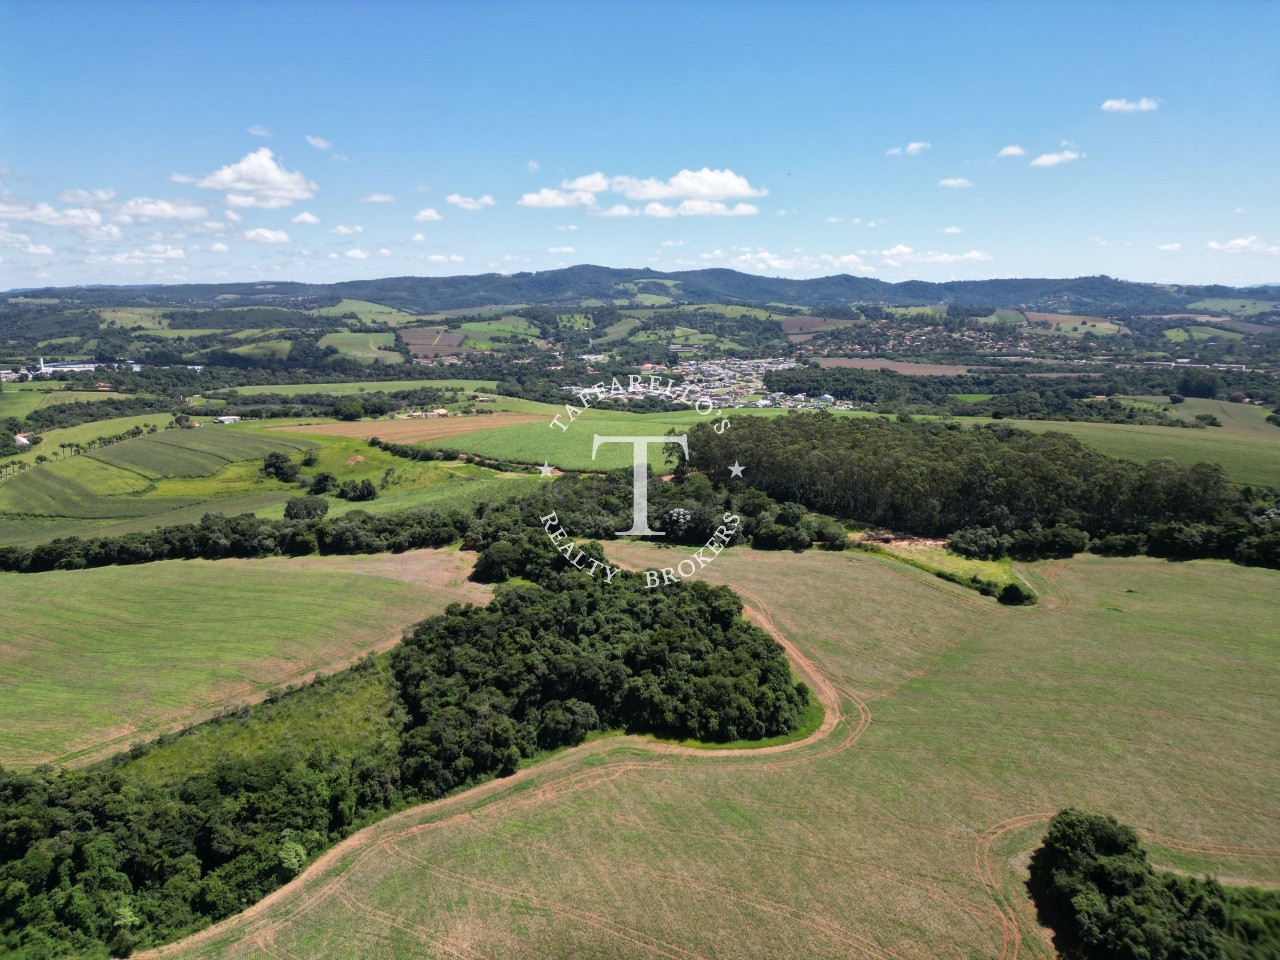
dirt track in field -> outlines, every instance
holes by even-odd
[[[499,413],[487,415],[413,419],[382,420],[294,425],[272,428],[283,432],[367,439],[375,437],[397,443],[425,443],[476,431],[516,425],[546,422],[546,418],[531,414],[513,413]]]

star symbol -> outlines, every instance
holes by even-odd
[[[544,464],[539,468],[542,477],[548,477],[552,475],[554,468],[551,467],[548,462],[544,461]]]
[[[735,463],[729,468],[731,476],[731,478],[743,478],[743,471],[745,468],[735,460]]]

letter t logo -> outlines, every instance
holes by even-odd
[[[610,443],[631,443],[633,448],[633,523],[631,529],[618,534],[625,536],[662,536],[664,532],[649,530],[647,493],[648,473],[648,447],[652,444],[674,444],[680,447],[687,461],[688,457],[687,435],[672,436],[606,436],[594,435],[592,454],[593,461],[600,445]]]

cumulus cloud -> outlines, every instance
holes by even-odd
[[[390,203],[395,201],[394,195],[383,193],[370,193],[359,198],[359,202],[370,203]]]
[[[638,216],[641,211],[625,204],[617,204],[606,208],[593,208],[591,212],[598,216],[608,218],[629,217]]]
[[[1024,156],[1026,152],[1024,148],[1019,145],[1013,144],[1003,147],[997,154],[998,157],[1019,157]]]
[[[683,169],[668,179],[642,178],[626,175],[610,176],[598,171],[562,181],[558,187],[548,187],[523,195],[517,205],[534,208],[584,207],[593,215],[608,217],[629,217],[643,215],[658,217],[691,216],[736,216],[757,214],[759,210],[755,205],[740,202],[730,205],[727,201],[766,196],[767,189],[753,187],[748,180],[729,169],[703,168],[699,170]],[[601,202],[600,194],[615,194],[645,206],[634,206],[624,203],[605,204]]]
[[[258,137],[266,137],[270,136],[270,130],[261,124],[255,124],[246,129],[250,135]]]
[[[312,213],[304,211],[293,217],[291,222],[301,224],[315,225],[321,222],[319,218]]]
[[[57,200],[62,203],[90,206],[107,203],[114,199],[117,194],[113,188],[88,190],[80,189],[69,189],[58,195]]]
[[[1158,251],[1173,252],[1181,250],[1181,243],[1174,242],[1172,243],[1161,244],[1157,246]]]
[[[905,147],[894,147],[886,151],[887,155],[902,155],[917,156],[931,148],[931,143],[922,141],[909,142]]]
[[[224,217],[229,221],[235,223],[241,222],[243,220],[243,216],[234,210],[226,210],[224,213]]]
[[[529,172],[535,172],[539,170],[540,166],[539,162],[535,159],[528,160],[526,165]]]
[[[554,247],[548,248],[548,253],[561,254],[573,254],[577,252],[575,248],[570,246],[560,246],[558,247]]]
[[[100,226],[103,217],[98,211],[87,207],[71,207],[58,209],[45,202],[30,204],[6,196],[0,197],[0,219],[30,222],[48,226],[80,229]]]
[[[455,193],[446,196],[446,202],[461,209],[475,211],[496,205],[495,200],[491,195],[485,195],[478,198],[469,197]]]
[[[949,226],[940,231],[945,234],[958,234],[962,233],[961,227],[954,226]]]
[[[279,208],[291,205],[294,201],[312,198],[318,187],[299,171],[288,171],[276,161],[274,152],[266,146],[248,154],[236,163],[225,166],[195,182],[198,187],[225,192],[227,204],[233,207]]]
[[[455,254],[432,254],[425,257],[426,261],[434,263],[460,263],[465,261],[462,256]]]
[[[229,248],[227,245],[221,242],[216,242],[210,245],[209,249],[214,252],[224,253],[228,252]]]
[[[962,254],[933,251],[917,251],[910,247],[902,244],[898,244],[888,249],[880,251],[884,264],[888,266],[900,266],[907,263],[918,264],[947,264],[977,262],[987,262],[993,259],[989,254],[976,250],[972,250]]]
[[[378,250],[378,255],[381,257],[390,257],[393,255],[391,249],[383,247]]]
[[[185,251],[181,248],[157,243],[131,252],[108,255],[96,255],[88,258],[88,262],[121,265],[155,265],[185,258]]]
[[[939,186],[956,189],[961,188],[967,188],[973,186],[973,183],[968,179],[960,177],[945,178],[939,181]]]
[[[688,216],[748,216],[757,214],[760,210],[757,206],[747,203],[738,203],[731,206],[721,201],[691,199],[682,201],[679,205],[674,207],[655,202],[646,205],[643,212],[646,216],[663,217]]]
[[[567,190],[552,188],[544,188],[534,193],[526,193],[517,201],[517,205],[535,208],[557,208],[577,206],[594,206],[596,202],[595,194],[584,190]]]
[[[1084,154],[1070,150],[1064,150],[1060,152],[1042,154],[1031,161],[1030,165],[1034,167],[1053,167],[1080,159]]]
[[[1224,243],[1212,241],[1208,242],[1208,249],[1220,251],[1230,254],[1243,254],[1250,253],[1280,256],[1280,244],[1272,244],[1262,241],[1256,236],[1250,236],[1246,238],[1237,238]]]
[[[430,222],[439,221],[444,218],[433,208],[428,207],[418,212],[413,218],[415,221],[424,222]]]
[[[684,240],[666,240],[661,243],[661,246],[666,247],[684,247]]]
[[[116,207],[116,221],[129,224],[135,219],[145,221],[157,219],[166,219],[187,220],[202,219],[208,217],[208,209],[186,199],[172,200],[163,200],[146,197],[136,197]]]
[[[331,229],[331,233],[342,235],[350,235],[363,233],[363,227],[359,225],[336,225]]]
[[[363,260],[369,258],[369,254],[366,252],[358,248],[354,248],[345,252],[346,258]]]
[[[1148,97],[1143,97],[1135,101],[1122,98],[1105,100],[1101,105],[1102,111],[1126,113],[1154,111],[1158,109],[1158,101]]]
[[[331,149],[332,145],[331,141],[318,136],[308,134],[305,137],[306,141],[313,147],[319,150],[327,150]]]
[[[579,229],[577,224],[569,224],[567,225],[560,225],[555,228],[559,231],[575,231]]]
[[[274,230],[259,227],[244,231],[243,235],[245,240],[256,242],[271,244],[287,243],[291,240],[284,230]]]

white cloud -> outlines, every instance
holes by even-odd
[[[135,218],[140,220],[165,219],[189,220],[206,218],[209,212],[206,208],[186,199],[180,199],[171,201],[142,197],[138,197],[121,204],[116,208],[118,222],[129,223]]]
[[[1255,235],[1250,237],[1234,239],[1222,244],[1212,241],[1208,242],[1208,249],[1220,251],[1231,254],[1255,253],[1280,256],[1280,245],[1267,243],[1259,240]]]
[[[287,243],[291,240],[284,230],[273,230],[259,227],[244,231],[243,238],[249,241],[272,244]]]
[[[444,218],[433,208],[424,208],[413,217],[414,221],[425,222],[441,221]]]
[[[839,223],[843,222],[843,218],[836,216],[829,216],[825,218],[825,223]]]
[[[548,248],[548,253],[563,254],[573,254],[577,252],[575,248],[570,246],[561,246],[559,247],[554,247]]]
[[[312,213],[304,211],[291,218],[291,222],[301,224],[315,225],[321,222],[319,218]]]
[[[575,231],[579,229],[578,224],[569,224],[567,225],[560,225],[555,228],[559,231]]]
[[[415,233],[411,238],[412,241],[417,242],[422,242],[426,240],[425,234],[419,233]]]
[[[80,189],[69,189],[58,195],[57,200],[62,203],[77,204],[88,206],[107,203],[115,198],[116,192],[113,188],[88,190]]]
[[[1157,246],[1158,251],[1173,252],[1178,251],[1182,248],[1180,243],[1175,242],[1171,243],[1161,244]]]
[[[540,167],[539,162],[535,159],[531,159],[527,161],[527,169],[531,172],[536,172]]]
[[[212,243],[209,248],[212,251],[221,253],[228,252],[229,248],[227,245],[221,242]]]
[[[383,193],[370,193],[359,198],[359,202],[370,203],[390,203],[395,201],[394,195]]]
[[[968,179],[960,177],[945,178],[939,181],[939,186],[950,188],[967,188],[973,186],[973,183]]]
[[[655,202],[650,203],[643,209],[646,216],[666,217],[683,216],[748,216],[758,214],[760,209],[753,204],[737,203],[731,207],[721,201],[691,199],[682,201],[678,206],[673,207]]]
[[[51,255],[54,253],[53,249],[43,244],[30,243],[22,247],[23,252],[35,255]]]
[[[428,262],[439,263],[458,263],[465,262],[464,257],[454,254],[432,254],[425,257]]]
[[[600,171],[562,182],[563,189],[597,193],[608,192],[619,193],[632,201],[691,199],[714,200],[742,199],[766,196],[768,191],[752,187],[747,179],[728,169],[712,169],[704,167],[700,170],[683,169],[666,181],[650,178],[641,179],[629,176],[608,177]]]
[[[962,233],[961,228],[953,225],[942,229],[941,233],[948,234],[958,234]]]
[[[97,211],[86,207],[56,209],[47,203],[41,202],[33,205],[4,196],[0,200],[0,218],[38,223],[47,226],[81,229],[99,226],[102,222],[102,215]]]
[[[1029,163],[1034,167],[1053,167],[1076,160],[1084,156],[1082,153],[1070,150],[1064,150],[1057,153],[1049,153],[1041,154]]]
[[[595,208],[592,212],[598,216],[607,218],[630,217],[639,216],[639,210],[635,208],[630,207],[625,204],[617,204],[607,208]]]
[[[1017,157],[1024,156],[1026,152],[1024,148],[1019,145],[1013,144],[1003,147],[997,154],[998,157]]]
[[[666,247],[684,247],[684,240],[666,240],[661,243],[661,246]]]
[[[196,186],[225,192],[227,203],[234,207],[278,208],[291,205],[294,201],[311,198],[318,187],[299,171],[288,171],[275,160],[275,155],[269,147],[262,147],[246,156],[236,163],[221,168],[198,181]]]
[[[596,202],[595,193],[583,190],[564,190],[552,188],[544,188],[534,193],[526,193],[517,201],[517,205],[535,208],[557,208],[577,206],[594,206]]]
[[[334,234],[345,235],[350,235],[363,233],[363,227],[359,225],[336,225],[329,231]]]
[[[246,129],[250,135],[258,137],[266,137],[270,136],[270,130],[261,124],[255,124]]]
[[[975,262],[987,262],[993,259],[990,255],[975,249],[962,254],[958,254],[935,251],[917,251],[910,247],[902,244],[898,244],[893,247],[879,252],[887,266],[899,266],[905,263],[924,264],[945,264]]]
[[[391,249],[383,247],[385,248],[379,248],[378,253],[380,257],[390,257],[393,255]]]
[[[1158,102],[1152,98],[1144,97],[1136,101],[1122,98],[1105,100],[1101,106],[1102,111],[1128,113],[1153,111],[1158,109]]]
[[[369,254],[366,252],[358,248],[354,248],[345,252],[346,258],[363,260],[369,258]]]
[[[228,210],[224,212],[224,217],[231,222],[240,222],[243,220],[243,216],[234,210]]]
[[[887,155],[902,155],[917,156],[931,148],[931,143],[922,141],[908,143],[905,147],[896,147],[892,148],[887,151]]]
[[[332,146],[331,141],[315,135],[306,135],[305,139],[311,146],[319,150],[329,150]]]
[[[88,263],[107,263],[121,265],[154,265],[185,258],[185,251],[181,248],[158,244],[153,244],[141,249],[130,252],[110,255],[99,255],[88,257]]]
[[[477,198],[469,197],[454,193],[446,196],[446,202],[465,210],[476,211],[495,205],[494,197],[487,195]]]

